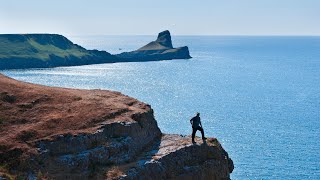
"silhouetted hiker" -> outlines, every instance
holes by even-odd
[[[201,131],[203,141],[204,140],[208,139],[206,137],[205,139],[203,127],[202,126],[200,118],[200,113],[197,113],[196,116],[191,119],[190,122],[192,125],[192,143],[196,143],[195,142],[194,140],[195,136],[197,130]]]

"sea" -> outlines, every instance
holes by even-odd
[[[233,160],[235,167],[230,179],[320,179],[320,37],[312,36],[173,36],[173,45],[177,47],[187,45],[193,58],[185,60],[174,60],[151,62],[137,62],[89,65],[72,67],[62,67],[43,69],[11,70],[0,71],[7,76],[24,81],[51,86],[87,89],[107,89],[121,92],[151,105],[154,110],[155,117],[162,132],[186,135],[191,135],[190,119],[199,111],[206,136],[217,138]],[[70,40],[88,49],[105,50],[113,54],[134,50],[155,39],[155,36],[68,36]]]

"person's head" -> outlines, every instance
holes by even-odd
[[[199,118],[200,114],[198,111],[196,115],[197,116],[198,116]]]

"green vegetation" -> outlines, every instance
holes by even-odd
[[[79,58],[91,54],[86,50],[79,46],[74,44],[63,36],[57,35],[42,34],[38,35],[30,34],[31,35],[25,34],[27,35],[0,35],[0,59],[11,58],[18,58],[39,59],[45,61],[50,59],[48,55],[54,55],[62,58],[70,56],[74,56]]]
[[[37,68],[45,68],[63,66],[70,66],[83,65],[105,63],[116,62],[118,58],[105,51],[92,50],[88,50],[78,45],[73,43],[65,37],[61,35],[55,34],[0,34],[0,69],[14,69]]]
[[[32,45],[38,52],[42,52],[36,54],[42,59],[49,59],[49,54],[53,54],[60,57],[66,57],[71,55],[79,58],[86,55],[89,55],[89,53],[82,49],[79,49],[79,47],[73,46],[71,46],[71,48],[64,50],[57,47],[51,44],[44,45],[37,43],[34,39],[30,39],[32,40],[29,40],[30,45]]]

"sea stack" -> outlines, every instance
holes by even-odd
[[[191,58],[188,47],[186,46],[175,48],[173,48],[170,32],[167,29],[166,31],[160,32],[156,40],[151,42],[135,51],[120,53],[122,54],[119,54],[115,55],[122,60],[120,61],[151,61],[162,60],[183,59],[189,59]]]

